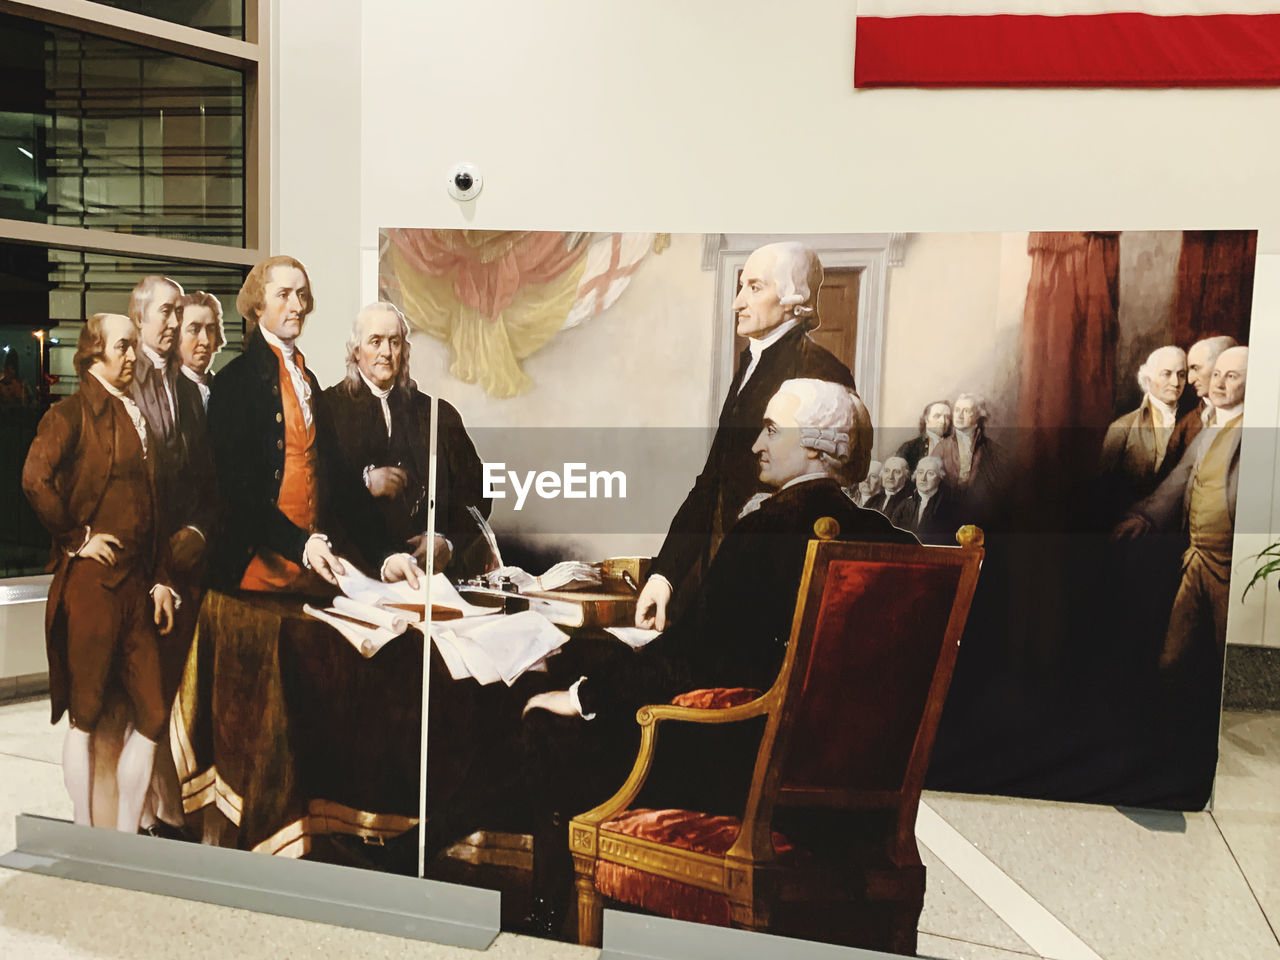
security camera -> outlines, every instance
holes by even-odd
[[[455,165],[450,172],[447,182],[447,190],[454,199],[460,201],[469,201],[475,199],[481,191],[483,184],[483,179],[479,170],[474,164],[462,162]]]

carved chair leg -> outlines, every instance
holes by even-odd
[[[593,874],[584,875],[580,873],[576,878],[578,917],[578,940],[581,945],[597,947],[601,945],[603,904],[601,896],[595,888]]]

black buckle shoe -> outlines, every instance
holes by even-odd
[[[181,828],[168,824],[162,820],[158,819],[146,827],[140,827],[138,831],[139,835],[171,840],[187,840]]]

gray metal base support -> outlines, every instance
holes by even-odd
[[[57,877],[73,879],[478,950],[487,949],[500,929],[500,895],[493,891],[316,862],[306,862],[179,841],[124,834],[114,830],[80,826],[60,820],[24,814],[16,817],[16,848],[0,857],[0,866]]]
[[[604,914],[601,960],[723,960],[729,956],[737,960],[774,960],[780,956],[791,960],[903,960],[901,955],[790,938],[749,931],[674,920],[605,909]]]

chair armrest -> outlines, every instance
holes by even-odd
[[[583,826],[596,827],[625,809],[640,791],[652,766],[653,761],[658,723],[668,720],[708,724],[720,724],[736,722],[768,714],[780,700],[780,693],[774,689],[747,703],[727,708],[694,708],[664,704],[643,706],[637,712],[636,718],[641,728],[641,740],[636,760],[626,781],[613,796],[595,808],[572,819]]]
[[[664,720],[670,720],[708,724],[730,723],[768,714],[774,705],[775,698],[765,694],[746,703],[731,707],[719,708],[700,708],[680,706],[669,704],[643,706],[637,711],[636,720],[643,728],[652,726]]]
[[[753,688],[739,687],[716,687],[691,690],[676,696],[669,702],[673,705],[712,709],[723,709],[744,704],[761,696],[761,691]]]

